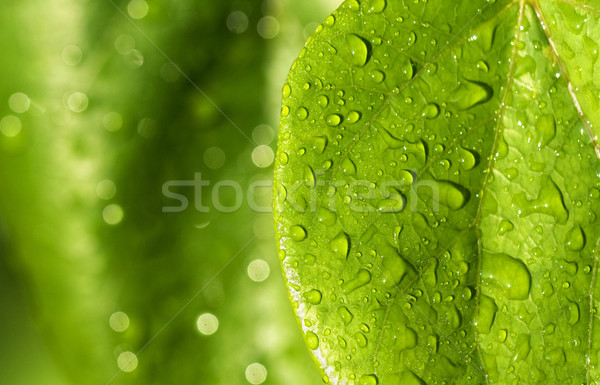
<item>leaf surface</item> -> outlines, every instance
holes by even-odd
[[[326,379],[335,384],[432,384],[591,383],[600,380],[596,274],[600,234],[600,165],[597,140],[600,125],[598,52],[600,1],[421,1],[348,0],[319,27],[292,67],[284,88],[275,182],[275,219],[281,260],[292,303],[306,341]]]

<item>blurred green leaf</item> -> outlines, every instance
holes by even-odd
[[[293,65],[284,88],[276,172],[276,230],[290,296],[307,344],[317,364],[332,383],[381,384],[426,384],[591,383],[599,376],[596,308],[600,288],[595,284],[600,236],[600,164],[595,132],[600,123],[597,113],[596,48],[599,14],[597,1],[422,1],[348,0],[319,27]]]

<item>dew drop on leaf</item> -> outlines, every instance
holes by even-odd
[[[361,117],[361,116],[360,112],[356,111],[353,110],[348,113],[346,120],[347,123],[352,124],[353,124],[359,121]]]
[[[371,1],[366,1],[364,4],[364,12],[368,14],[372,14],[379,13],[383,12],[387,4],[386,5],[386,0],[373,0]]]
[[[480,334],[486,334],[490,333],[491,328],[495,318],[498,307],[493,299],[485,295],[480,295],[480,301],[478,317],[477,326]]]
[[[305,338],[307,346],[310,350],[314,350],[318,349],[319,345],[319,339],[317,335],[313,332],[311,331],[307,331],[306,334]]]
[[[522,300],[528,298],[531,286],[531,275],[527,267],[522,261],[505,254],[498,254],[484,253],[482,257],[481,268],[481,275],[483,283],[492,295],[496,293],[502,294],[509,299]]]
[[[584,232],[580,226],[576,226],[567,233],[566,240],[566,244],[569,249],[575,251],[579,251],[583,249],[586,241]]]
[[[304,293],[303,296],[306,300],[307,302],[311,304],[316,305],[320,304],[322,299],[322,293],[318,290],[314,289]]]
[[[319,207],[317,214],[317,220],[327,226],[331,226],[335,225],[337,219],[336,214],[332,211],[326,208],[322,207]]]
[[[326,122],[328,126],[334,127],[339,126],[342,120],[342,118],[340,114],[331,114],[326,117]]]
[[[358,385],[376,385],[378,384],[378,380],[376,376],[374,375],[365,375],[361,377],[358,382]]]
[[[458,88],[454,90],[450,96],[449,102],[454,106],[460,110],[466,110],[490,100],[493,95],[492,87],[485,83],[467,80],[463,80],[460,84]]]
[[[538,147],[545,147],[556,135],[556,123],[554,117],[551,115],[545,115],[538,117],[535,126],[538,137]]]
[[[365,269],[360,269],[354,278],[342,284],[342,290],[345,294],[349,294],[355,290],[368,284],[371,280],[371,276],[370,272]]]
[[[359,36],[355,34],[350,34],[346,36],[347,49],[349,58],[349,63],[355,66],[361,67],[365,65],[369,59],[370,55],[370,44],[366,40]]]
[[[297,225],[292,225],[290,229],[290,237],[295,241],[300,241],[304,240],[307,236],[307,233],[303,226]]]
[[[438,105],[434,103],[430,103],[424,107],[421,113],[424,118],[428,119],[432,119],[436,118],[439,114],[440,113],[440,109]]]
[[[333,252],[335,257],[339,259],[346,259],[348,255],[350,247],[350,240],[345,233],[341,232],[330,242],[330,248]]]
[[[344,306],[337,308],[337,313],[345,325],[349,325],[352,321],[353,317],[352,313]],[[345,340],[344,343],[345,345]]]

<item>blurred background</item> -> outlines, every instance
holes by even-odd
[[[322,380],[304,345],[288,300],[277,258],[271,211],[271,184],[282,85],[290,65],[318,24],[340,4],[341,0],[1,0],[0,9],[0,384],[116,384],[319,384]]]

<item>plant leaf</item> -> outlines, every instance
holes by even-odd
[[[276,172],[276,226],[281,259],[292,303],[309,348],[328,381],[337,384],[433,384],[590,383],[599,379],[600,329],[596,312],[599,289],[595,286],[600,234],[600,164],[596,136],[600,127],[598,54],[600,1],[538,1],[348,0],[319,27],[292,67],[284,89]]]

